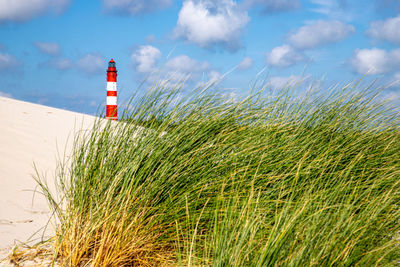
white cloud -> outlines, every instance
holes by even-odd
[[[311,0],[310,2],[316,5],[316,7],[311,9],[314,11],[314,12],[326,15],[331,15],[339,10],[343,8],[343,1],[331,0]]]
[[[386,93],[393,93],[392,90],[393,89],[397,89],[395,90],[399,92],[396,92],[399,97],[400,95],[400,72],[395,72],[392,77],[391,76],[388,82],[388,85],[385,85],[385,89]]]
[[[395,106],[393,106],[393,108],[399,110],[398,112],[400,112],[399,107],[398,109],[398,104],[400,100],[400,90],[397,86],[396,90],[392,90],[384,91],[382,95],[381,96],[384,101],[388,101],[393,102],[391,101],[396,101]]]
[[[201,73],[202,75],[202,79],[198,79],[199,77],[198,72],[197,77],[196,81],[198,81],[194,87],[199,88],[205,88],[216,85],[222,83],[225,78],[226,75],[219,72],[215,70],[210,70],[208,69]],[[191,81],[195,81],[194,79],[189,80]]]
[[[61,50],[59,45],[58,43],[44,42],[35,42],[35,46],[39,49],[39,51],[45,54],[51,55],[54,56],[59,54]]]
[[[303,49],[314,48],[323,45],[338,42],[343,40],[350,34],[355,32],[354,26],[338,21],[329,21],[320,20],[312,22],[311,24],[302,27],[296,32],[288,36],[288,38],[291,44],[299,49]]]
[[[240,48],[240,36],[243,29],[250,19],[246,11],[242,10],[233,0],[221,0],[217,1],[207,0],[185,0],[178,16],[177,26],[174,31],[176,37],[182,38],[205,48],[213,48],[216,46],[222,46],[230,51],[234,51]]]
[[[224,79],[225,77],[225,75],[220,73],[220,72],[214,70],[210,70],[207,72],[202,72],[202,77],[203,79],[197,82],[198,83],[194,86],[197,88],[204,88],[221,83]]]
[[[267,54],[267,63],[273,66],[284,68],[305,60],[306,59],[304,55],[300,52],[295,50],[295,49],[288,45],[284,45],[273,48],[271,52]]]
[[[209,70],[210,66],[209,62],[205,61],[201,62],[191,58],[186,55],[179,55],[167,61],[163,70],[166,74],[164,75],[169,79],[175,81],[186,80],[190,80],[192,81],[197,80]]]
[[[71,69],[74,67],[74,63],[70,59],[66,58],[52,58],[50,59],[45,61],[39,64],[39,67],[50,68],[54,68],[58,70],[63,71]]]
[[[207,61],[200,62],[187,56],[188,55],[180,55],[173,58],[166,62],[166,64],[165,64],[167,68],[175,70],[186,73],[204,71],[208,69],[209,69],[210,65]]]
[[[91,75],[98,74],[104,72],[106,68],[105,59],[100,54],[96,53],[88,53],[78,60],[77,64],[78,68],[86,74]]]
[[[199,61],[186,55],[179,55],[171,58],[161,65],[158,62],[162,56],[161,51],[155,47],[148,45],[144,46],[140,46],[136,51],[132,53],[131,58],[133,64],[138,74],[143,75],[147,75],[147,79],[149,82],[160,81],[164,81],[168,83],[172,83],[184,81],[192,82],[198,80],[202,77],[208,77],[208,79],[216,78],[218,73],[212,70],[209,62],[205,61]]]
[[[148,35],[145,39],[146,41],[146,42],[150,43],[154,43],[157,39],[155,35],[153,34]]]
[[[244,57],[240,63],[238,64],[237,68],[241,70],[246,70],[252,67],[254,63],[254,60],[250,57]]]
[[[292,75],[288,77],[280,76],[274,76],[269,79],[269,83],[268,84],[274,89],[283,89],[291,87],[295,87],[299,86],[305,82],[309,77],[310,76],[300,76]]]
[[[371,49],[359,49],[355,50],[354,54],[350,61],[355,71],[360,74],[367,74],[371,75],[388,73],[394,71],[400,67],[400,49],[395,49],[388,52],[382,49],[373,48]]]
[[[140,46],[131,56],[132,63],[135,65],[137,71],[141,73],[148,73],[152,72],[156,70],[156,64],[158,60],[161,56],[162,54],[160,50],[155,47],[150,45],[145,45],[147,46]]]
[[[217,71],[213,70],[211,70],[208,74],[208,76],[207,74],[209,81],[207,82],[211,84],[219,82],[224,78],[224,75]]]
[[[311,11],[321,14],[331,19],[341,20],[348,21],[352,21],[360,17],[361,14],[365,15],[364,13],[370,11],[374,4],[374,1],[358,1],[336,0],[309,0],[314,6],[311,5]],[[361,11],[360,7],[364,8]]]
[[[0,53],[0,71],[6,71],[11,70],[16,68],[22,64],[16,57],[7,53]]]
[[[228,93],[221,95],[226,99],[225,102],[226,103],[237,103],[238,99],[237,94],[235,92],[232,92]]]
[[[66,70],[71,69],[74,65],[72,61],[70,59],[66,58],[59,58],[52,61],[51,62],[54,67],[59,70]]]
[[[172,0],[103,0],[104,7],[107,12],[118,14],[133,15],[151,12],[160,9],[164,9],[172,4]]]
[[[271,13],[288,11],[295,10],[301,7],[301,4],[299,0],[245,0],[243,5],[247,8],[257,7],[261,7],[263,11],[261,12],[266,13]]]
[[[69,0],[13,0],[0,0],[0,22],[21,22],[26,21],[40,15],[44,14],[48,12],[53,12],[58,13],[63,11],[69,5]]]
[[[387,19],[388,20],[377,21],[371,22],[370,27],[367,32],[370,36],[377,39],[384,40],[398,44],[400,44],[400,16],[395,17]]]
[[[396,72],[393,76],[393,80],[399,85],[400,85],[400,72]]]

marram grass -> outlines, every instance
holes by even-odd
[[[57,260],[66,266],[356,266],[396,266],[400,260],[400,143],[399,116],[376,101],[372,90],[362,90],[349,86],[334,91],[325,96],[308,94],[303,97],[294,97],[289,91],[269,98],[261,91],[237,102],[229,101],[209,90],[193,91],[190,97],[180,99],[178,91],[155,90],[132,102],[133,107],[124,113],[122,121],[118,123],[97,121],[90,133],[76,137],[73,158],[61,166],[58,178],[59,190],[57,198],[50,194],[45,185],[41,184],[57,217],[58,228],[54,241]]]

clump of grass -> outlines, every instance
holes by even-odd
[[[223,97],[208,90],[194,92],[187,98],[177,98],[179,91],[157,90],[132,101],[133,108],[125,112],[120,123],[97,121],[89,134],[76,137],[72,161],[61,167],[58,179],[60,202],[41,184],[59,221],[54,244],[58,259],[66,265],[77,266],[88,264],[95,266],[142,266],[185,265],[189,266],[370,265],[395,265],[400,259],[399,243],[400,223],[400,144],[399,117],[374,100],[376,95],[370,90],[358,90],[350,85],[340,90],[335,90],[325,96],[308,94],[303,97],[294,97],[290,91],[268,98],[262,90],[237,102],[227,101]]]

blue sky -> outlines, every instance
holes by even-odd
[[[0,0],[0,95],[86,113],[94,113],[105,101],[105,72],[108,60],[115,58],[118,70],[118,85],[120,102],[125,100],[135,91],[145,92],[154,80],[168,78],[173,81],[180,78],[187,79],[187,88],[211,81],[220,80],[220,84],[232,97],[245,95],[250,83],[263,69],[269,86],[278,90],[287,83],[305,87],[315,84],[324,88],[357,80],[365,75],[365,83],[379,78],[379,84],[393,84],[384,92],[387,97],[400,99],[400,90],[396,83],[400,78],[400,1],[396,0],[187,0],[180,1],[161,0]]]

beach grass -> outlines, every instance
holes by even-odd
[[[399,117],[394,110],[377,101],[376,92],[372,88],[362,89],[356,83],[322,93],[308,93],[298,96],[290,89],[271,95],[265,90],[255,91],[245,98],[233,102],[209,89],[195,90],[181,98],[180,91],[160,88],[149,91],[145,96],[134,98],[118,123],[98,120],[90,132],[76,136],[72,159],[60,163],[57,180],[58,192],[52,194],[39,175],[37,179],[48,199],[57,220],[57,229],[53,244],[57,261],[66,266],[219,266],[394,266],[400,262],[400,144]]]

